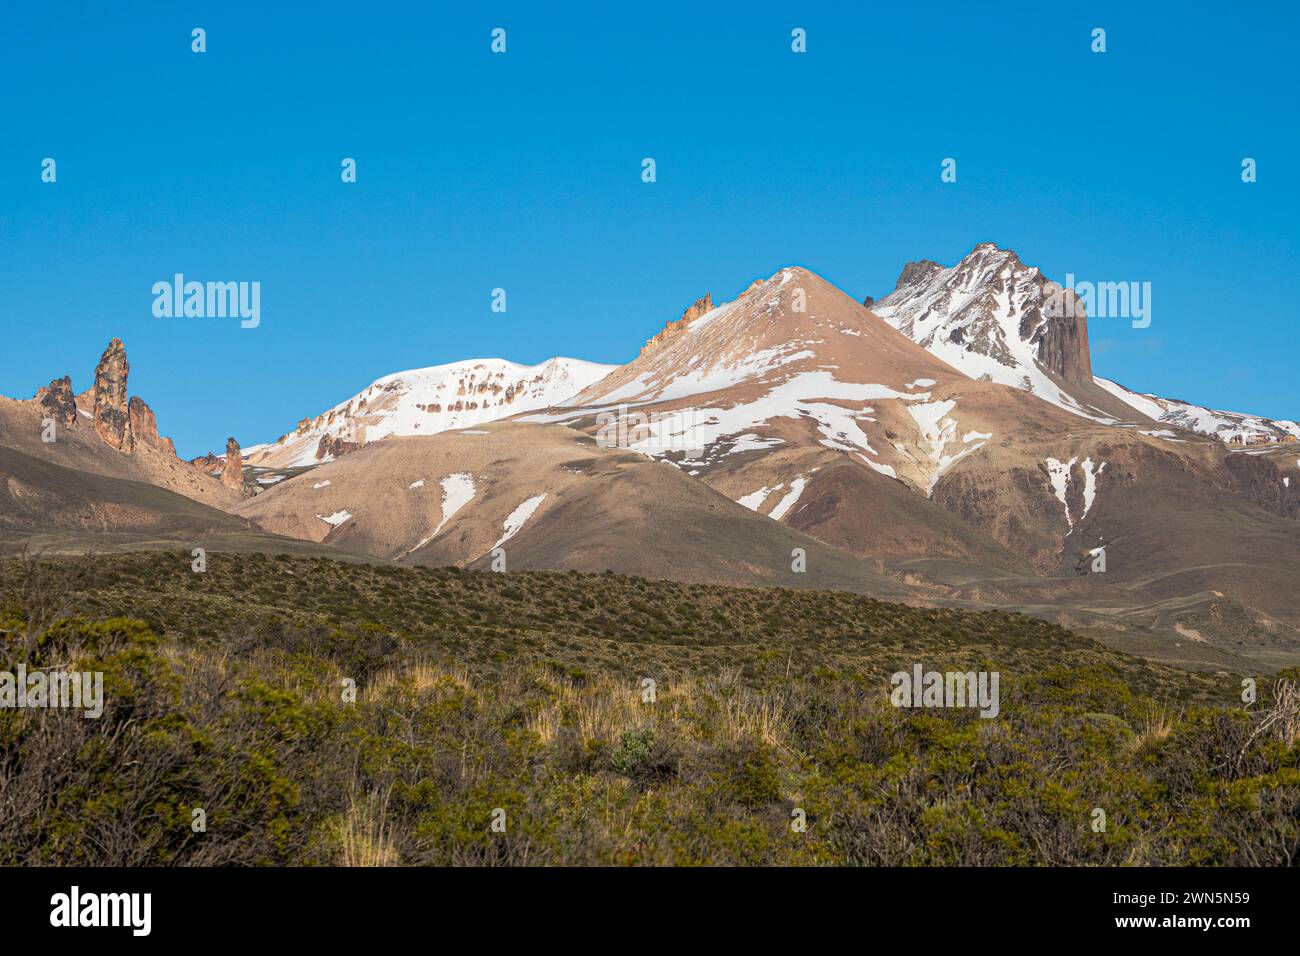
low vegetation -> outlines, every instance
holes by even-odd
[[[195,865],[778,864],[806,865],[1203,864],[1279,865],[1300,863],[1300,711],[1292,672],[1260,686],[1260,700],[1243,705],[1241,675],[1193,675],[1119,655],[1052,625],[1021,615],[908,608],[844,593],[729,589],[598,575],[402,569],[263,555],[211,555],[201,574],[182,553],[141,553],[71,561],[0,562],[0,669],[102,671],[106,706],[99,720],[72,711],[0,709],[0,862],[7,864]],[[1001,712],[987,720],[971,709],[902,709],[890,705],[890,676],[919,664],[929,670],[998,671]]]

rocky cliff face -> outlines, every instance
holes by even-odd
[[[130,398],[128,406],[128,420],[129,430],[134,439],[175,458],[176,453],[174,444],[170,438],[159,437],[155,413],[138,395]]]
[[[103,441],[110,446],[129,454],[135,446],[130,427],[128,388],[129,365],[124,346],[120,339],[114,338],[103,353],[96,368],[92,391],[94,427]]]
[[[648,340],[641,351],[641,355],[648,353],[683,331],[697,318],[713,310],[713,305],[710,292],[703,297],[697,300],[685,311],[680,319],[666,323],[664,329]]]
[[[75,427],[79,424],[75,397],[69,375],[52,381],[50,385],[39,390],[34,399],[41,408],[61,427]]]
[[[221,476],[222,483],[228,487],[238,490],[243,488],[242,456],[240,446],[234,438],[230,437],[227,442],[225,461]]]

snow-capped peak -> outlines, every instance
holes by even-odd
[[[385,437],[423,435],[465,428],[532,410],[557,405],[605,377],[614,367],[561,356],[530,366],[494,358],[469,360],[393,373],[378,379],[352,398],[312,418],[302,419],[295,430],[260,450],[250,461],[258,465],[289,467],[319,463]]]
[[[909,263],[903,270],[894,291],[870,307],[877,315],[940,358],[972,377],[1020,388],[1077,415],[1108,422],[1115,420],[1109,397],[1093,384],[1085,315],[1078,301],[1068,310],[1061,307],[1067,294],[1037,268],[1025,265],[1014,252],[983,241],[955,265],[946,268],[930,260]]]

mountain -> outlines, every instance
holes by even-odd
[[[416,436],[466,428],[558,403],[604,377],[615,367],[557,356],[532,367],[498,359],[469,360],[397,373],[380,378],[355,396],[317,416],[300,420],[295,430],[271,444],[249,448],[245,454],[249,464],[271,468],[302,467],[330,460],[389,436]]]
[[[990,381],[1024,390],[1070,413],[1102,422],[1147,420],[1093,380],[1084,305],[1035,267],[1026,266],[1015,253],[985,241],[954,266],[946,268],[928,259],[907,263],[892,293],[872,304],[872,311],[912,340],[971,378]]]
[[[971,378],[985,379],[1025,390],[1073,414],[1110,424],[1123,423],[1149,428],[1154,422],[1240,444],[1300,440],[1300,423],[1209,409],[1186,402],[1138,393],[1092,372],[1085,304],[1035,267],[1026,266],[1014,252],[984,241],[950,268],[927,259],[906,263],[892,293],[871,303],[872,310],[896,329]],[[1158,437],[1177,437],[1177,432],[1156,430]]]
[[[1078,419],[1020,389],[972,379],[903,335],[849,296],[805,268],[788,268],[752,285],[734,301],[684,317],[670,334],[660,333],[637,358],[570,400],[565,408],[523,416],[524,421],[570,424],[605,442],[665,460],[756,511],[883,564],[927,555],[1010,569],[1056,567],[1069,526],[1042,503],[1055,495],[1046,459],[1085,461],[1094,442],[1113,439],[1109,431],[1089,433]],[[982,476],[977,495],[963,475]]]
[[[469,361],[388,376],[271,445],[245,451],[229,438],[226,454],[180,463],[157,433],[152,412],[127,394],[125,353],[118,343],[106,351],[91,390],[78,396],[62,378],[28,401],[0,401],[0,445],[63,469],[169,487],[255,523],[260,533],[399,564],[491,566],[495,548],[504,548],[510,569],[565,568],[705,582],[852,589],[921,603],[1010,608],[1052,619],[1110,644],[1162,659],[1241,670],[1300,658],[1300,593],[1289,585],[1300,568],[1300,455],[1281,443],[1242,449],[1167,422],[1129,404],[1138,400],[1097,384],[1087,352],[1086,316],[1053,310],[1054,285],[1010,253],[985,244],[950,270],[926,261],[907,266],[893,295],[869,309],[805,267],[784,268],[719,304],[706,294],[653,334],[627,365],[612,367],[558,358],[531,368],[497,360]],[[124,509],[121,493],[13,458],[0,501],[15,535],[58,526],[66,511],[84,534],[102,514],[151,534],[164,532],[166,508]],[[41,442],[41,423],[59,422],[57,443]]]
[[[1240,670],[1300,655],[1300,602],[1281,581],[1300,568],[1300,483],[1290,483],[1285,461],[1231,452],[1219,442],[1187,432],[1173,439],[1066,411],[1024,389],[973,379],[948,365],[814,273],[794,266],[752,284],[730,303],[703,297],[651,338],[632,361],[560,403],[481,427],[373,442],[336,460],[286,474],[235,510],[267,530],[408,564],[490,566],[493,547],[504,547],[510,568],[602,570],[691,581],[857,588],[925,603],[1008,607],[1060,621],[1100,640],[1158,658]],[[1096,548],[1105,548],[1109,564],[1104,574],[1087,573]],[[794,547],[805,548],[807,572],[790,571]]]
[[[801,447],[822,451],[821,461],[836,461],[845,454],[865,467],[928,493],[944,472],[987,438],[974,422],[945,400],[953,386],[969,386],[966,376],[893,331],[858,303],[812,272],[796,266],[752,284],[739,298],[697,315],[688,310],[673,334],[660,333],[635,360],[569,400],[567,409],[529,416],[529,421],[568,420],[625,407],[634,410],[607,423],[606,433],[631,449],[670,459],[695,475],[712,475],[777,450]],[[971,384],[971,393],[990,391]]]

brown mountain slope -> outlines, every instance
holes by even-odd
[[[504,550],[507,570],[558,568],[586,571],[612,570],[641,576],[719,583],[765,582],[797,587],[840,588],[904,598],[909,592],[850,556],[736,504],[671,465],[617,449],[599,447],[588,437],[565,427],[495,423],[479,429],[421,437],[386,439],[274,486],[235,509],[269,531],[319,541],[412,564],[490,567],[496,546]],[[795,548],[806,552],[806,571],[792,571]]]

